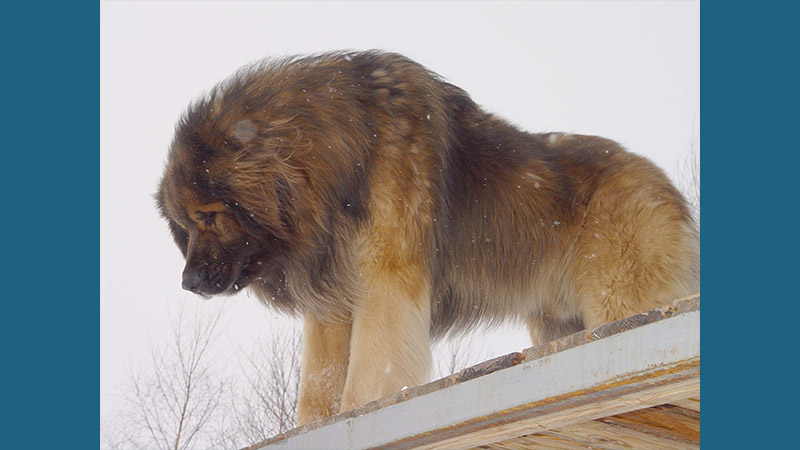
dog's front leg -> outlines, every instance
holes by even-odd
[[[326,417],[338,413],[347,370],[351,323],[322,323],[310,315],[306,315],[303,328],[301,368],[297,409],[297,427]]]
[[[431,365],[431,356],[429,332],[430,324],[430,290],[422,271],[402,270],[401,273],[365,274],[366,281],[364,298],[354,307],[349,366],[340,411],[348,410],[396,392],[406,386],[411,387],[427,382]]]

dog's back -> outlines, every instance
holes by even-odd
[[[687,204],[663,172],[648,160],[628,152],[613,141],[598,137],[559,133],[529,134],[484,111],[459,89],[442,82],[444,97],[454,113],[448,135],[452,136],[440,190],[435,226],[435,245],[430,262],[434,292],[432,304],[432,335],[465,329],[481,321],[495,322],[510,317],[527,319],[535,343],[647,310],[699,291],[699,238]]]

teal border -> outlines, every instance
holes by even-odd
[[[796,437],[785,441],[797,422],[797,372],[798,288],[790,285],[800,267],[798,245],[797,155],[800,148],[796,135],[800,120],[798,90],[798,7],[791,2],[701,2],[701,118],[703,131],[702,172],[702,313],[701,448],[767,449],[793,448]]]
[[[3,5],[3,25],[0,29],[3,51],[2,148],[0,152],[5,252],[0,334],[3,352],[3,448],[59,447],[89,449],[99,446],[99,7],[97,2],[22,2]]]
[[[2,194],[5,198],[4,219],[6,243],[2,319],[4,409],[4,447],[61,446],[69,448],[96,448],[99,439],[99,8],[96,2],[15,3],[4,7],[2,34],[6,102],[3,108]],[[797,7],[790,3],[701,2],[701,87],[703,138],[702,167],[703,190],[702,225],[703,279],[702,302],[702,448],[788,448],[782,439],[795,423],[798,302],[797,288],[788,289],[799,266],[796,175],[798,114]]]

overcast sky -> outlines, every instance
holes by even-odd
[[[175,121],[190,101],[241,66],[264,57],[342,49],[381,49],[404,53],[468,91],[479,104],[531,132],[562,131],[606,136],[653,160],[674,178],[694,139],[700,138],[699,84],[700,80],[699,2],[544,3],[414,2],[391,3],[102,2],[101,15],[101,414],[107,413],[131,366],[141,360],[151,339],[168,329],[167,314],[185,304],[194,307],[204,301],[180,289],[183,262],[151,200],[163,168]],[[211,302],[227,301],[227,324],[222,337],[226,349],[246,344],[254,336],[284,325],[288,320],[271,314],[254,299],[242,294],[227,300],[213,299],[200,306],[207,309]],[[511,325],[480,340],[492,356],[529,347],[528,331]]]

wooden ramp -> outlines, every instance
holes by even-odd
[[[282,449],[355,449],[370,448],[403,449],[531,449],[564,450],[589,449],[607,450],[626,449],[699,449],[700,416],[700,326],[699,295],[674,301],[671,305],[494,359],[425,385],[406,390],[356,409],[306,425],[247,448],[251,450]]]

